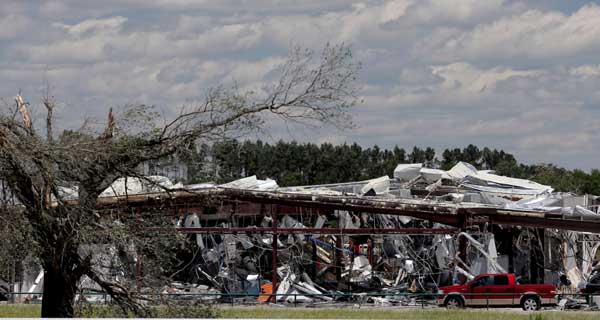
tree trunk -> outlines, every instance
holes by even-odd
[[[44,275],[44,282],[41,318],[69,318],[74,316],[74,309],[73,309],[77,284],[77,279],[59,268],[57,269],[50,268],[45,270]]]

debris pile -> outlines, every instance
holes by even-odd
[[[211,219],[210,215],[193,213],[184,218],[184,226],[233,228],[244,231],[233,234],[195,234],[196,242],[202,253],[198,263],[189,267],[199,272],[186,272],[198,276],[188,280],[215,288],[224,293],[244,294],[246,300],[271,301],[265,294],[277,293],[276,302],[323,303],[348,300],[347,294],[374,293],[382,293],[381,297],[369,297],[370,302],[385,305],[416,303],[410,293],[436,292],[439,286],[463,283],[482,273],[515,273],[522,283],[560,283],[560,278],[567,279],[569,284],[563,287],[564,293],[577,292],[582,288],[600,290],[600,273],[597,260],[600,237],[594,234],[558,229],[471,222],[459,230],[446,225],[402,215],[321,208],[274,211],[273,206],[238,206],[234,213],[222,220]],[[460,162],[449,171],[425,168],[420,164],[401,164],[394,170],[394,178],[384,177],[359,182],[279,188],[273,180],[260,181],[253,176],[222,185],[204,185],[193,189],[214,188],[227,188],[270,191],[282,195],[311,195],[313,202],[324,197],[343,198],[352,203],[369,198],[390,202],[400,199],[413,205],[428,204],[474,208],[494,208],[526,213],[537,212],[552,215],[560,215],[562,219],[600,219],[598,212],[599,197],[552,192],[552,188],[527,180],[499,176],[488,170],[478,170],[469,164]],[[328,234],[294,231],[289,229],[316,229],[340,230]],[[254,228],[281,228],[278,234],[250,232]],[[401,234],[401,230],[423,229],[423,234]],[[360,230],[388,230],[388,233],[374,234]],[[435,234],[427,234],[427,230],[436,230]],[[389,230],[400,230],[396,235]]]
[[[466,282],[483,273],[515,273],[521,283],[557,283],[562,294],[577,293],[582,289],[588,292],[600,293],[600,264],[598,260],[600,237],[595,233],[578,231],[583,223],[600,223],[600,197],[588,195],[580,196],[568,193],[554,193],[552,188],[532,181],[501,176],[489,170],[479,170],[467,163],[460,162],[448,171],[426,168],[419,164],[401,164],[396,167],[393,178],[385,176],[370,180],[335,184],[289,187],[279,187],[273,179],[260,180],[252,176],[220,185],[209,183],[184,186],[155,175],[147,179],[121,178],[100,195],[106,198],[158,193],[167,190],[189,197],[195,194],[211,194],[221,198],[220,207],[209,210],[201,206],[183,213],[175,226],[188,233],[191,256],[181,266],[172,285],[163,289],[163,293],[212,300],[234,299],[239,302],[309,303],[314,304],[355,303],[358,298],[379,305],[415,305],[417,294],[437,292],[438,287]],[[582,305],[567,299],[561,303],[562,307]],[[76,198],[76,189],[64,189],[63,194]],[[540,228],[540,220],[548,224]],[[229,196],[237,191],[238,198]]]

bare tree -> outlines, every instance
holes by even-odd
[[[206,141],[242,134],[262,127],[266,114],[274,115],[286,120],[311,125],[331,124],[340,127],[352,126],[347,110],[357,102],[355,80],[360,66],[353,61],[350,49],[343,45],[327,45],[321,53],[297,48],[291,50],[288,60],[281,68],[281,77],[259,92],[242,92],[235,87],[219,87],[209,90],[204,103],[191,107],[184,107],[173,120],[159,125],[159,115],[149,106],[128,106],[119,116],[110,111],[105,130],[94,130],[87,124],[75,132],[63,133],[59,140],[52,137],[54,101],[47,95],[42,101],[47,111],[46,134],[42,134],[35,128],[27,110],[28,105],[20,95],[16,98],[15,109],[3,111],[0,115],[0,177],[22,205],[24,218],[31,227],[31,236],[37,245],[35,252],[45,272],[42,317],[71,317],[79,280],[86,276],[108,292],[123,308],[140,313],[129,284],[111,281],[105,278],[94,263],[94,251],[84,249],[99,239],[97,231],[103,229],[108,231],[103,241],[112,241],[118,238],[113,230],[118,228],[98,214],[97,200],[99,195],[119,177],[138,176],[137,168],[142,163],[171,155],[199,140]],[[77,190],[77,201],[66,201],[64,187],[70,187]],[[125,233],[129,238],[140,235],[131,231]]]

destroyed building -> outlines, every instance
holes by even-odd
[[[402,164],[397,166],[392,179],[386,176],[366,181],[325,185],[279,188],[274,181],[249,177],[219,186],[188,186],[195,191],[218,190],[235,202],[225,206],[216,214],[192,213],[182,220],[182,231],[193,233],[204,253],[195,266],[203,275],[191,281],[216,286],[224,292],[259,294],[261,286],[278,293],[278,300],[285,301],[306,293],[303,299],[312,301],[320,299],[310,296],[315,293],[398,292],[435,292],[438,286],[464,282],[481,273],[514,272],[525,283],[558,283],[561,275],[567,276],[573,291],[586,284],[589,279],[600,242],[595,232],[600,221],[597,197],[552,192],[552,188],[526,180],[499,176],[490,171],[479,171],[469,164],[461,162],[448,171],[424,168],[419,164]]]
[[[600,276],[595,276],[600,244],[600,197],[553,192],[552,188],[532,181],[501,176],[489,170],[478,170],[469,164],[460,162],[448,171],[426,168],[419,164],[399,164],[391,177],[385,176],[365,181],[311,186],[279,187],[274,180],[261,180],[253,176],[219,185],[209,183],[183,186],[160,177],[151,177],[160,188],[148,186],[136,179],[119,179],[101,195],[100,203],[107,204],[121,197],[128,197],[128,205],[160,203],[170,209],[177,218],[176,229],[190,237],[196,254],[190,257],[172,285],[164,291],[171,294],[186,292],[220,294],[260,302],[273,301],[269,294],[276,293],[277,302],[299,302],[324,303],[341,299],[348,293],[382,293],[382,298],[372,298],[374,303],[410,303],[408,298],[397,293],[435,293],[440,286],[465,282],[482,273],[515,273],[522,283],[555,283],[568,293],[600,283]],[[203,202],[206,196],[219,200],[219,206],[207,207]],[[65,193],[76,199],[76,190],[65,189]],[[161,188],[172,189],[168,195]]]

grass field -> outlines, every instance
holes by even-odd
[[[328,309],[288,308],[281,308],[271,307],[267,308],[249,307],[222,307],[217,309],[220,318],[301,318],[326,319],[398,319],[411,320],[415,319],[440,320],[444,319],[455,320],[504,320],[509,319],[538,320],[585,320],[600,319],[600,312],[576,312],[572,311],[558,312],[554,311],[527,313],[518,311],[494,310],[466,310],[448,311],[444,309],[408,309],[398,310],[369,308],[365,309]],[[0,317],[4,318],[27,317],[40,317],[40,305],[0,305]]]
[[[281,308],[221,308],[219,311],[220,316],[226,318],[302,318],[325,319],[398,319],[411,320],[415,319],[440,320],[463,320],[505,320],[509,319],[538,320],[557,320],[561,319],[570,320],[595,320],[600,319],[600,312],[538,312],[531,314],[518,311],[478,310],[463,310],[451,311],[443,309],[409,309],[397,310],[369,308],[367,309],[331,309]]]
[[[27,317],[40,317],[40,311],[41,305],[13,304],[0,304],[0,318],[4,318]]]

